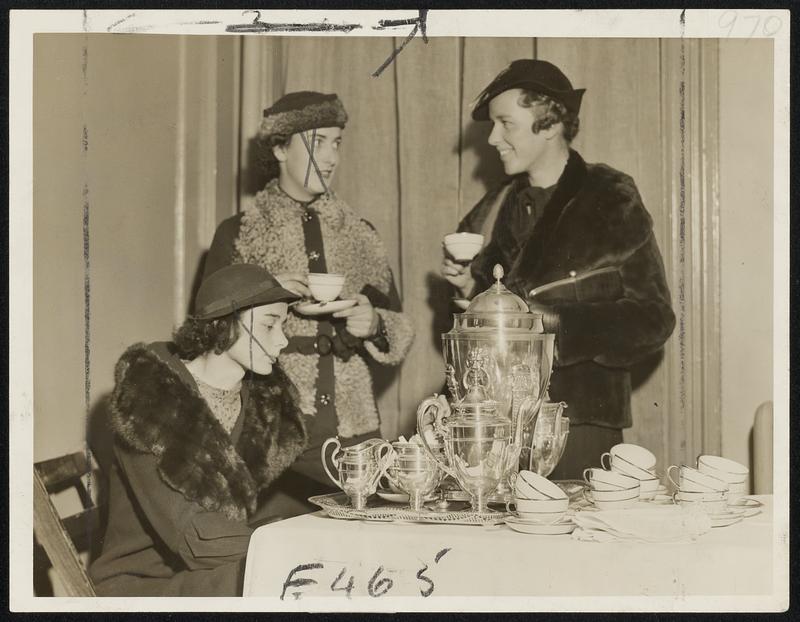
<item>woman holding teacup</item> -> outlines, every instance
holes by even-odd
[[[303,450],[308,439],[295,391],[283,372],[275,365],[279,352],[288,343],[283,331],[289,303],[298,298],[257,265],[227,265],[203,281],[196,298],[195,313],[175,333],[172,343],[134,344],[121,357],[116,368],[116,381],[110,404],[110,426],[114,439],[114,461],[109,474],[108,517],[102,552],[89,569],[98,595],[104,596],[240,596],[243,568],[258,498]]]
[[[338,435],[345,447],[379,435],[379,419],[368,361],[395,366],[403,360],[413,340],[413,326],[403,313],[383,245],[374,228],[330,189],[339,161],[343,130],[348,117],[337,95],[300,91],[285,95],[264,112],[259,138],[266,149],[271,172],[277,174],[256,197],[254,206],[220,224],[206,259],[205,274],[234,261],[257,264],[271,271],[285,288],[310,298],[309,275],[331,273],[342,277],[340,300],[295,306],[285,323],[289,342],[279,361],[300,392],[302,410],[311,417],[309,448],[280,481],[262,509],[263,515],[286,518],[315,509],[306,501],[309,496],[333,490],[320,460],[320,449],[325,439]]]

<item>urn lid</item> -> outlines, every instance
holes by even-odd
[[[493,269],[494,284],[485,291],[475,296],[469,305],[466,312],[470,314],[479,313],[497,314],[518,313],[529,313],[529,307],[525,301],[505,287],[501,280],[504,276],[504,270],[500,264],[496,264]]]

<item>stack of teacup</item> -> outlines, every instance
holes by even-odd
[[[668,467],[668,477],[676,489],[673,499],[677,503],[687,504],[698,503],[701,508],[711,512],[721,512],[726,510],[727,505],[738,505],[747,493],[749,469],[734,461],[714,455],[702,455],[698,458],[696,468],[685,465]],[[672,470],[678,470],[678,481],[673,480]]]
[[[728,493],[728,504],[735,504],[741,501],[744,496],[748,494],[748,485],[749,469],[745,466],[738,463],[732,460],[717,456],[711,455],[700,455],[697,461],[697,467],[699,471],[723,481],[727,483],[729,488]]]
[[[583,475],[588,488],[583,491],[585,500],[601,510],[623,509],[634,505],[638,502],[640,494],[640,482],[636,478],[614,471],[593,467],[584,470]]]
[[[567,533],[574,528],[574,524],[567,517],[569,499],[566,493],[558,486],[544,477],[532,471],[523,470],[518,473],[514,483],[514,500],[507,503],[506,508],[512,516],[507,518],[507,522],[516,530],[531,533]],[[537,530],[537,528],[557,528],[546,530]]]
[[[610,451],[601,455],[600,463],[606,471],[613,472],[635,479],[639,485],[638,499],[645,501],[649,501],[654,499],[659,489],[660,482],[655,470],[656,458],[654,454],[644,447],[628,443],[621,443],[612,447]]]
[[[729,488],[728,483],[714,476],[687,465],[672,465],[667,470],[667,476],[669,480],[675,487],[676,491],[673,495],[674,502],[681,505],[690,505],[712,514],[724,512],[727,508]],[[673,479],[673,470],[678,470],[678,480]]]

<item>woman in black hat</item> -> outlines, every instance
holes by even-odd
[[[579,297],[568,287],[550,295],[546,305],[536,298],[529,300],[532,311],[542,313],[545,331],[555,334],[556,354],[549,392],[552,401],[564,401],[569,405],[570,435],[563,458],[551,476],[557,479],[580,478],[584,468],[597,464],[601,454],[623,440],[622,430],[631,426],[631,367],[660,350],[676,325],[663,265],[649,214],[631,177],[602,163],[588,163],[570,146],[579,129],[579,111],[585,89],[574,89],[566,76],[554,64],[538,59],[516,59],[490,83],[478,97],[472,119],[491,123],[488,143],[496,149],[510,180],[489,192],[463,219],[458,230],[484,233],[488,243],[467,267],[445,257],[440,271],[464,298],[486,289],[493,281],[494,264],[505,267],[506,287],[523,297],[546,284],[610,267],[610,278],[589,297]]]
[[[89,570],[100,596],[144,596],[167,595],[230,596],[241,594],[241,579],[251,528],[248,524],[260,495],[303,450],[308,439],[293,387],[276,363],[278,353],[288,342],[282,330],[290,302],[297,299],[266,271],[254,265],[231,265],[210,276],[201,286],[195,302],[196,313],[175,332],[173,343],[137,344],[126,350],[116,366],[116,382],[111,401],[111,425],[114,435],[114,463],[110,474],[108,524],[101,554]]]

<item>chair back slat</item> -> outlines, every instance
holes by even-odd
[[[84,540],[91,539],[91,531],[86,528],[90,526],[96,529],[99,509],[95,507],[62,521],[51,499],[46,484],[40,475],[42,463],[34,466],[34,535],[46,553],[54,569],[61,579],[67,596],[95,596],[95,590],[78,554],[76,547],[65,524],[69,525],[69,529],[78,534],[82,531]],[[53,484],[56,480],[56,476],[67,471],[70,461],[73,466],[83,467],[71,457],[65,456],[68,460],[61,462],[56,459],[46,462],[44,469]]]
[[[71,485],[78,479],[92,471],[89,456],[84,452],[77,452],[39,462],[35,466],[47,491],[52,493]]]

